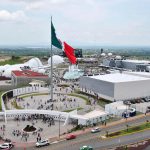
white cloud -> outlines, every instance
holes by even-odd
[[[25,9],[28,10],[34,10],[41,9],[45,10],[45,9],[49,10],[48,9],[53,7],[54,6],[58,6],[64,4],[68,2],[69,3],[72,1],[70,0],[71,1],[65,0],[32,0],[29,2],[30,1],[26,1],[22,0],[25,2],[26,2],[26,6]]]
[[[37,42],[35,43],[45,42],[49,43],[50,37],[49,35],[50,31],[50,16],[53,15],[53,22],[56,29],[57,34],[60,39],[65,40],[71,43],[89,43],[93,42],[98,43],[140,43],[142,38],[144,44],[144,38],[146,44],[149,38],[150,40],[150,32],[149,28],[150,24],[149,17],[150,12],[149,7],[149,0],[143,0],[141,3],[141,0],[78,0],[1,0],[0,13],[0,21],[4,21],[19,22],[23,21],[27,19],[28,23],[24,24],[11,24],[11,28],[9,32],[8,31],[10,24],[6,22],[1,25],[1,34],[10,37],[9,33],[15,33],[16,41],[20,40],[27,42],[27,40],[30,42]],[[0,39],[0,43],[1,41],[4,39]],[[20,37],[21,34],[22,40]]]
[[[27,20],[27,17],[23,11],[19,10],[14,12],[10,12],[6,10],[0,10],[0,22],[10,21],[11,22],[23,22]]]
[[[27,4],[26,8],[25,9],[27,10],[40,9],[43,7],[44,7],[44,2],[40,1],[42,2],[38,1],[36,2],[35,2]]]

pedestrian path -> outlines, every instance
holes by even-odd
[[[109,123],[108,122],[106,126],[104,126],[100,125],[101,129],[107,128],[110,127],[119,125],[131,122],[132,121],[134,121],[138,119],[145,118],[145,115],[141,114],[143,115],[136,116],[131,118],[126,119],[128,120],[124,119],[117,121]],[[78,136],[81,135],[88,133],[91,131],[92,127],[91,127],[89,128],[88,128],[84,130],[74,131],[76,132],[74,132],[70,134],[74,134]],[[57,143],[61,141],[65,140],[66,136],[67,135],[63,135],[59,138],[57,137],[49,138],[49,140],[53,143]],[[25,142],[25,143],[15,142],[16,147],[25,147],[23,146],[27,143]],[[34,143],[36,142],[27,142],[29,143],[25,146],[28,147],[30,147],[36,144]],[[150,114],[147,114],[147,118],[148,116],[149,118]]]

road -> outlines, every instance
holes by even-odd
[[[150,130],[133,134],[120,137],[111,139],[107,139],[103,140],[99,138],[101,134],[102,135],[105,135],[106,131],[112,132],[121,130],[126,128],[126,123],[122,123],[115,126],[105,127],[107,128],[101,129],[103,130],[99,133],[91,134],[93,133],[88,133],[78,136],[76,139],[68,141],[63,141],[58,143],[52,144],[49,146],[40,148],[40,150],[77,150],[82,146],[85,145],[91,145],[94,149],[95,150],[99,150],[105,148],[109,148],[127,144],[134,143],[140,141],[144,139],[150,138]],[[141,124],[141,123],[147,121],[145,120],[150,120],[150,116],[148,116],[146,117],[137,119],[127,123],[130,126]],[[33,150],[38,149],[33,146],[31,147],[25,148],[28,150]],[[24,148],[17,148],[17,147],[13,149],[20,150]]]

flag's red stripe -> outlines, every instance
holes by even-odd
[[[76,57],[74,55],[74,49],[69,45],[65,42],[64,43],[64,49],[66,54],[68,58],[72,64],[76,64]]]

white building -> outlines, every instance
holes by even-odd
[[[138,98],[150,96],[150,87],[149,89],[150,83],[150,78],[146,77],[121,73],[113,73],[115,74],[110,74],[94,76],[84,76],[80,78],[80,87],[84,89],[90,90],[96,93],[101,97],[108,100],[112,101],[127,100],[136,99]]]
[[[83,115],[81,115],[75,114],[70,116],[70,118],[78,120],[78,125],[90,125],[91,124],[100,122],[106,120],[107,118],[108,113],[104,111],[100,110],[95,110],[93,111],[92,111]]]
[[[144,71],[150,72],[150,61],[142,60],[132,60],[126,59],[128,60],[123,60],[122,61],[121,56],[116,56],[116,58],[114,59],[103,59],[103,63],[101,63],[105,66],[111,67],[112,69],[112,67],[125,69],[135,71],[139,71],[146,72]]]
[[[122,101],[118,101],[120,102],[116,102],[105,105],[105,111],[109,113],[110,114],[112,114],[118,116],[122,116],[122,113],[128,110],[129,108],[129,106],[128,105],[124,105]]]

